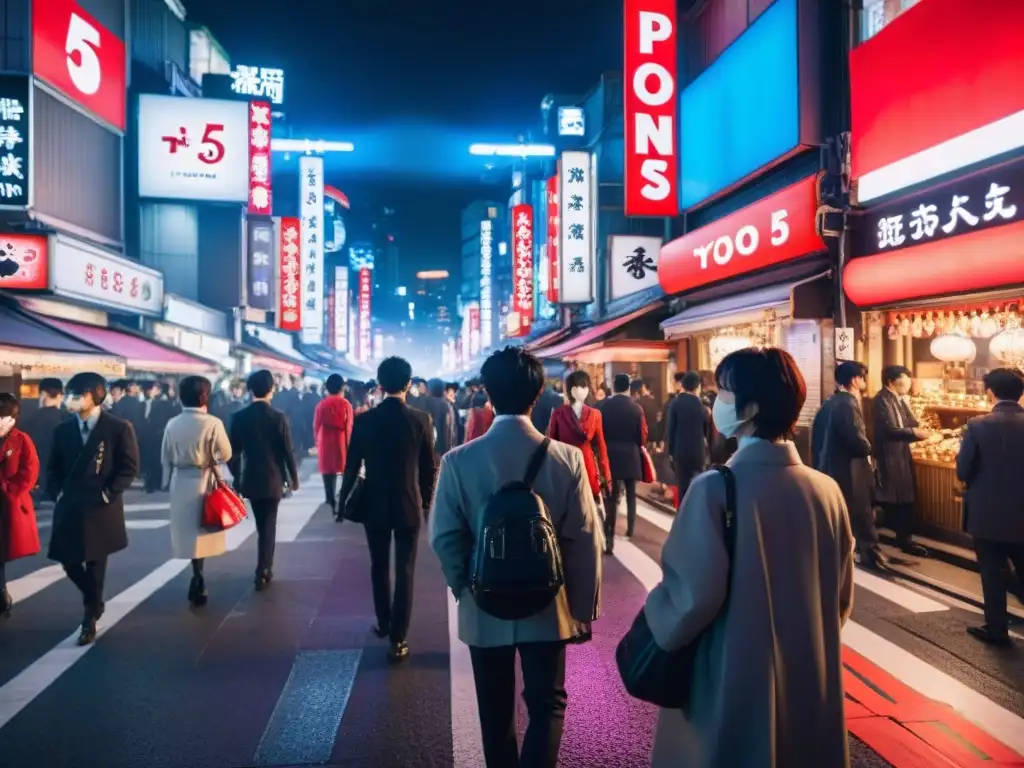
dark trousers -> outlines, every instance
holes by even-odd
[[[257,535],[257,573],[272,569],[276,544],[276,530],[279,499],[252,499],[251,502]]]
[[[325,497],[326,501],[333,509],[337,509],[336,489],[337,485],[337,474],[333,473],[322,474],[325,493]]]
[[[80,591],[83,597],[83,605],[95,617],[104,605],[103,596],[107,563],[107,557],[83,563],[82,562],[60,563],[68,577]]]
[[[625,492],[627,510],[627,528],[626,535],[632,538],[634,531],[637,511],[636,480],[619,480],[613,478],[611,495],[605,520],[605,536],[610,549],[616,529],[619,502]]]
[[[142,455],[144,491],[149,493],[162,491],[163,469],[160,448],[151,443],[147,443]]]
[[[556,768],[563,729],[567,697],[565,686],[565,644],[561,642],[525,643],[517,646],[483,647],[470,647],[481,727],[486,768]],[[520,658],[524,687],[523,696],[528,712],[528,724],[524,737],[521,755],[517,751],[515,701],[515,662],[517,650]]]
[[[0,561],[0,592],[6,590],[7,583],[6,572],[6,564],[4,561]]]
[[[1024,600],[1024,543],[1008,543],[976,538],[973,541],[981,576],[984,604],[985,625],[994,633],[1005,634],[1008,629],[1008,618],[1006,592],[1007,576],[1007,562],[1011,561],[1015,570],[1019,593]]]
[[[374,604],[378,627],[383,631],[389,631],[390,639],[394,644],[406,640],[411,617],[415,566],[419,531],[419,527],[404,527],[398,528],[365,526],[371,564],[371,580]],[[391,546],[394,537],[395,563],[395,583],[393,595],[391,588]]]
[[[851,529],[855,539],[858,550],[864,553],[873,553],[878,549],[879,537],[875,519],[874,507],[862,504],[849,504]]]
[[[894,533],[898,544],[902,546],[911,542],[916,518],[916,508],[914,503],[881,503],[885,516],[885,523]]]
[[[674,458],[673,462],[676,479],[676,484],[678,489],[679,503],[681,504],[691,483],[695,477],[703,472],[705,468],[704,464],[678,458]]]

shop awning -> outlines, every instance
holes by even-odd
[[[51,318],[43,318],[45,323],[65,333],[111,354],[125,359],[128,369],[136,372],[160,374],[204,374],[214,372],[218,369],[213,363],[151,341],[135,333]]]
[[[671,342],[624,339],[599,342],[586,346],[566,355],[566,359],[579,363],[598,365],[620,362],[637,363],[654,363],[667,362],[676,345]]]
[[[569,327],[563,327],[547,332],[532,340],[528,340],[523,346],[524,350],[534,353],[546,347],[562,341],[566,338],[574,331],[570,325]]]
[[[85,370],[91,370],[106,376],[123,376],[125,372],[125,360],[117,356],[105,354],[102,350],[67,335],[15,307],[0,304],[0,368],[18,368],[24,378],[34,379],[49,376],[66,376]]]
[[[617,318],[603,322],[582,330],[576,335],[553,346],[538,350],[536,353],[538,357],[550,359],[564,357],[584,347],[599,341],[634,320],[664,305],[660,301],[649,305]]]
[[[303,363],[287,359],[274,350],[255,339],[250,339],[244,343],[236,346],[236,350],[249,354],[251,358],[251,366],[252,370],[266,369],[274,373],[285,375],[302,376],[304,369]]]

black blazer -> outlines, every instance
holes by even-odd
[[[19,427],[29,436],[36,448],[42,470],[39,481],[39,485],[45,485],[45,475],[54,442],[57,427],[70,416],[61,407],[39,407],[33,411],[27,419],[23,418],[23,426]]]
[[[132,424],[102,411],[86,442],[83,446],[78,418],[66,419],[57,426],[46,470],[46,489],[50,498],[56,500],[48,557],[59,562],[83,562],[101,559],[128,546],[124,515],[123,494],[138,475],[140,454]]]
[[[596,407],[602,413],[604,434],[612,480],[643,480],[643,462],[641,450],[647,439],[647,426],[644,412],[641,406],[626,395],[614,395],[599,402]]]
[[[550,388],[545,388],[534,407],[531,413],[531,420],[535,428],[542,434],[546,435],[550,422],[553,411],[565,403],[565,398]]]
[[[454,410],[449,402],[441,397],[427,396],[420,398],[420,411],[429,415],[432,422],[432,430],[436,431],[435,452],[439,458],[456,446],[457,435]]]
[[[431,419],[427,414],[410,407],[397,398],[388,397],[376,407],[355,417],[340,498],[347,499],[364,463],[365,477],[362,493],[366,511],[366,527],[388,528],[419,527],[432,498],[436,470]]]
[[[872,446],[868,439],[860,401],[852,394],[841,390],[825,401],[814,420],[812,428],[812,464],[814,468],[832,477],[841,488],[850,515],[856,520],[871,520],[874,477],[869,457],[872,455]]]
[[[675,461],[685,466],[703,468],[707,462],[708,452],[710,417],[708,409],[699,397],[691,393],[683,392],[673,399],[668,409],[665,437],[666,450]]]
[[[299,474],[292,448],[291,434],[288,419],[283,413],[264,401],[255,401],[236,413],[231,423],[230,434],[232,457],[228,464],[235,486],[243,496],[252,499],[281,499],[284,495],[286,482],[294,491],[299,488]]]
[[[883,388],[874,398],[872,403],[874,422],[874,453],[876,460],[876,481],[875,502],[909,504],[915,503],[915,482],[910,444],[920,440],[913,432],[920,424],[901,397]]]

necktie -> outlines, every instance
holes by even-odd
[[[83,442],[87,441],[89,434],[90,430],[89,426],[87,422],[82,422],[81,427],[82,436]]]

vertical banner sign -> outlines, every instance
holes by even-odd
[[[332,285],[327,288],[327,295],[325,300],[326,310],[326,316],[325,345],[331,349],[336,349],[335,324],[336,309],[335,304],[335,287]]]
[[[567,151],[562,153],[560,163],[559,219],[560,231],[558,297],[562,304],[587,304],[593,300],[594,270],[593,196],[591,158],[589,152]]]
[[[513,240],[514,244],[513,263],[513,285],[512,312],[513,318],[518,315],[518,323],[512,321],[509,326],[509,334],[514,337],[529,335],[534,316],[534,285],[533,228],[534,224],[533,209],[531,205],[518,205],[513,208]]]
[[[302,327],[302,272],[300,246],[300,220],[295,217],[281,217],[280,222],[280,258],[278,328],[287,331],[299,331]]]
[[[677,65],[676,0],[625,0],[624,94],[625,210],[627,216],[675,216],[679,214],[677,138]]]
[[[339,265],[335,267],[334,284],[335,306],[335,322],[334,327],[335,349],[340,352],[348,352],[348,346],[349,284],[349,274],[347,265]]]
[[[267,311],[273,310],[271,286],[273,273],[273,246],[274,226],[273,221],[253,219],[247,221],[247,305],[252,308]]]
[[[358,330],[359,336],[358,361],[364,363],[369,361],[372,351],[371,347],[372,341],[372,319],[371,312],[372,274],[370,268],[364,267],[359,270],[359,312],[358,317],[359,323]]]
[[[559,279],[559,264],[558,255],[560,234],[559,229],[559,208],[558,204],[559,182],[559,177],[556,175],[548,179],[546,187],[547,208],[546,212],[547,226],[547,273],[548,279],[545,288],[548,301],[553,304],[559,301],[558,283]]]
[[[470,360],[479,355],[481,351],[481,308],[475,303],[468,309],[469,321],[469,346]]]
[[[30,153],[31,132],[30,87],[28,75],[0,75],[0,207],[28,207],[32,205],[30,172],[31,168]]]
[[[492,256],[494,235],[491,220],[483,220],[480,224],[480,271],[481,269],[479,319],[481,328],[480,339],[481,348],[486,349],[492,345],[493,323]]]
[[[323,214],[324,210],[323,200],[324,174],[322,157],[302,156],[299,163],[300,175],[301,249],[302,279],[302,342],[306,344],[322,344],[324,333],[324,269],[322,245],[324,238]]]
[[[271,159],[271,106],[269,102],[254,102],[249,102],[249,195],[248,210],[250,214],[270,216],[272,212]]]
[[[358,360],[358,314],[352,301],[353,295],[351,289],[348,296],[349,316],[349,320],[348,347]]]

